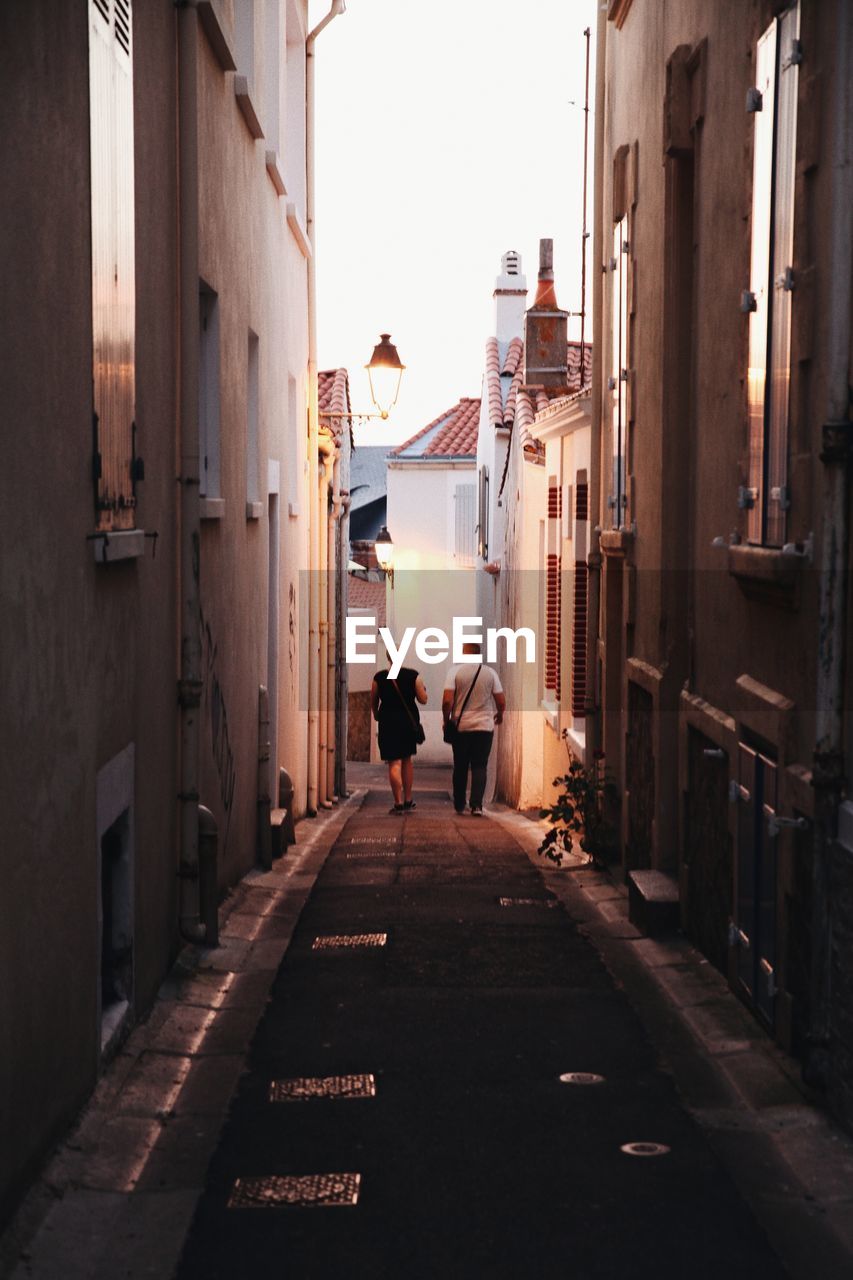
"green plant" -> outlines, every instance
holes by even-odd
[[[554,785],[561,788],[553,805],[540,810],[540,817],[550,819],[553,824],[547,832],[538,851],[560,866],[566,852],[571,852],[575,841],[587,855],[589,862],[603,868],[616,844],[616,829],[607,816],[608,806],[614,792],[614,785],[606,772],[603,755],[598,754],[590,767],[573,758],[570,759],[568,773],[554,780]]]

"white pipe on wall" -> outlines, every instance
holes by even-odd
[[[844,740],[844,691],[849,569],[849,484],[851,460],[850,386],[851,278],[853,271],[853,183],[851,179],[851,12],[848,0],[837,0],[834,38],[833,101],[829,116],[832,138],[827,324],[826,328],[827,374],[826,415],[822,431],[821,459],[824,464],[819,574],[820,590],[816,700],[816,738],[813,767],[815,811],[812,881],[811,1020],[807,1068],[810,1079],[825,1084],[832,1030],[832,997],[831,986],[833,931],[831,867],[832,846],[837,834],[838,809],[845,783]]]
[[[179,691],[180,722],[180,931],[186,939],[196,942],[204,940],[206,931],[200,916],[199,881],[199,752],[201,693],[199,453],[199,387],[198,142],[198,20],[195,0],[188,0],[178,11],[178,102],[179,124],[178,160],[180,269],[179,274],[180,350],[179,354],[180,512],[179,540],[181,633]]]
[[[321,31],[339,14],[345,11],[345,0],[334,0],[328,12],[309,34],[306,41],[306,229],[311,251],[308,261],[308,350],[309,524],[309,635],[308,726],[308,785],[307,808],[310,815],[316,814],[318,806],[320,763],[320,693],[321,671],[320,636],[320,520],[325,525],[325,512],[320,506],[318,390],[316,307],[315,146],[315,100],[314,45]]]

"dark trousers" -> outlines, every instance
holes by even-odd
[[[494,734],[490,731],[463,731],[458,734],[453,746],[453,787],[454,807],[458,810],[465,809],[467,784],[469,767],[471,774],[470,807],[481,808],[486,784],[487,766]]]

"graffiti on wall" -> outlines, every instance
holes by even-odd
[[[297,643],[297,600],[295,587],[292,581],[289,587],[289,637],[288,641],[289,649],[289,663],[291,675],[293,674]]]
[[[234,754],[230,739],[227,709],[217,667],[218,647],[210,625],[201,610],[203,700],[206,707],[213,758],[219,781],[220,797],[227,816],[225,839],[226,844],[236,784],[236,771]]]

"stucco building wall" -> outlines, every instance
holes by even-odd
[[[635,0],[606,25],[601,226],[597,227],[602,325],[595,338],[603,411],[594,428],[600,448],[603,569],[600,628],[603,745],[622,792],[621,835],[624,868],[653,865],[679,876],[684,924],[783,1043],[802,1048],[809,1020],[812,836],[785,828],[764,847],[772,962],[753,987],[745,978],[744,944],[727,924],[741,925],[746,906],[742,884],[752,854],[744,825],[744,763],[751,751],[765,755],[779,816],[812,820],[816,808],[812,783],[818,655],[818,573],[822,545],[822,428],[827,402],[831,202],[837,7],[801,0],[794,203],[786,546],[752,545],[743,491],[749,482],[747,390],[749,311],[740,307],[750,286],[755,114],[746,111],[747,92],[756,82],[756,42],[785,6],[764,1],[666,6]],[[626,506],[617,519],[612,505],[612,347],[614,315],[613,227],[623,214],[628,226],[620,256],[627,274],[625,383],[627,402]],[[837,914],[836,947],[851,945]]]

